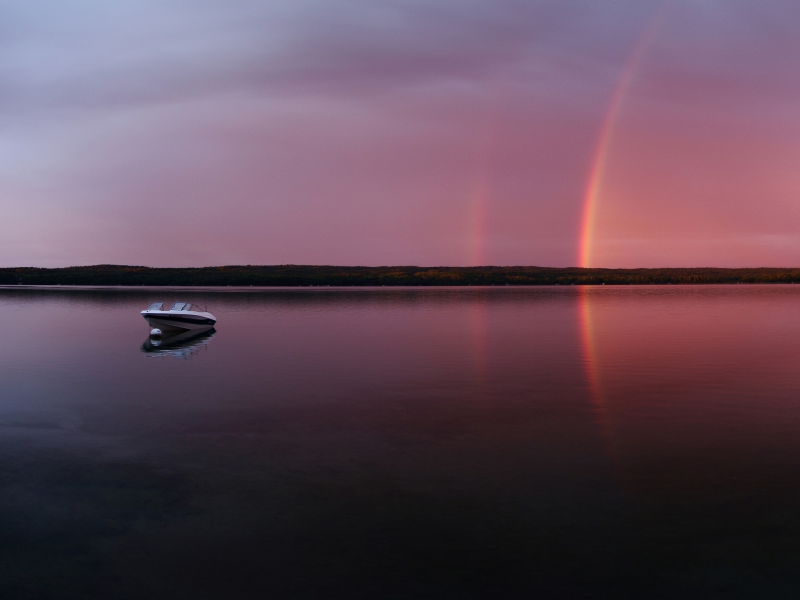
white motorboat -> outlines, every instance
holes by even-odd
[[[141,312],[142,316],[146,319],[152,328],[156,328],[166,331],[182,331],[211,329],[216,323],[216,318],[211,314],[205,311],[195,310],[192,304],[184,302],[176,302],[167,310],[163,310],[163,303],[155,302],[147,309]]]

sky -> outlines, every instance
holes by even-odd
[[[591,266],[595,267],[800,266],[800,3],[783,0],[480,0],[116,0],[0,0],[0,266],[63,266],[104,263],[161,266],[247,264]]]

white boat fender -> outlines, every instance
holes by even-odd
[[[161,337],[162,333],[162,331],[161,330],[157,328],[153,328],[150,332],[150,337]]]

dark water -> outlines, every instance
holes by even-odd
[[[250,292],[0,290],[0,598],[790,598],[800,589],[800,286],[314,290]],[[138,311],[155,302],[181,299],[208,306],[220,321],[212,334],[153,346]]]

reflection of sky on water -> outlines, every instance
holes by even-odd
[[[798,299],[793,287],[607,288],[332,290],[196,294],[220,318],[216,333],[162,345],[166,352],[203,349],[200,360],[142,360],[146,292],[3,292],[0,296],[0,326],[7,342],[0,347],[0,556],[0,593],[46,597],[54,585],[76,597],[170,598],[227,596],[478,598],[530,594],[549,597],[652,597],[655,589],[683,597],[745,594],[797,583],[800,489],[800,412],[796,407],[799,320],[794,319]]]
[[[695,593],[718,593],[730,597],[745,597],[762,584],[768,597],[776,597],[784,586],[795,585],[800,532],[798,475],[800,471],[800,411],[796,400],[800,384],[797,308],[798,293],[793,286],[744,286],[672,287],[588,288],[579,291],[579,315],[585,367],[597,423],[606,440],[605,451],[613,464],[612,473],[649,539],[642,551],[665,572],[696,579]]]

